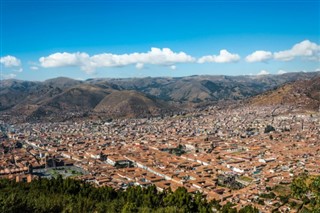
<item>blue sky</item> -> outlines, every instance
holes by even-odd
[[[1,0],[1,78],[14,78],[30,80],[41,80],[61,76],[83,79],[95,77],[117,77],[174,76],[201,75],[206,74],[215,75],[272,74],[301,71],[312,71],[320,69],[319,61],[320,47],[320,2],[315,0],[311,1],[267,0],[260,1],[240,0],[219,1],[211,0],[196,1],[186,0],[163,1],[159,0],[121,1],[102,0],[84,1],[68,0],[64,1],[18,0]]]

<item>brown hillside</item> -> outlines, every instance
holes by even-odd
[[[315,111],[319,110],[320,98],[320,77],[317,77],[310,80],[298,81],[291,83],[285,85],[280,87],[275,90],[269,91],[253,98],[249,100],[249,103],[254,106],[286,105],[294,108],[298,108],[310,110],[315,110]]]
[[[160,103],[160,102],[152,99],[139,92],[135,91],[127,91],[115,91],[109,95],[108,95],[94,108],[94,112],[102,114],[105,116],[116,117],[143,117],[151,115],[156,115],[166,111],[170,111],[168,106],[164,103]]]

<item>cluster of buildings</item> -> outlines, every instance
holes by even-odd
[[[261,210],[268,212],[274,209],[280,201],[276,199],[269,199],[262,203],[258,201],[261,194],[280,185],[284,187],[290,184],[294,176],[307,172],[312,175],[320,175],[320,113],[292,112],[286,113],[281,109],[268,107],[233,109],[218,109],[213,107],[187,114],[161,118],[137,119],[121,119],[108,122],[100,121],[86,121],[75,123],[30,123],[11,125],[1,123],[0,146],[0,178],[14,178],[18,181],[25,180],[31,181],[35,176],[34,170],[40,169],[57,168],[61,166],[75,166],[87,172],[75,178],[90,182],[98,186],[110,186],[117,189],[124,189],[132,185],[144,187],[154,185],[161,191],[170,188],[174,190],[180,187],[184,187],[191,193],[201,192],[209,200],[218,200],[222,205],[232,201],[240,208],[251,203]],[[281,210],[289,210],[290,206],[283,205]]]

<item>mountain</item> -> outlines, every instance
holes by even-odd
[[[82,81],[76,80],[69,78],[63,77],[59,77],[57,78],[49,79],[45,81],[44,82],[45,85],[58,87],[62,88],[66,88],[70,87],[75,86],[82,83]]]
[[[105,116],[114,117],[112,118],[121,117],[141,117],[158,115],[166,113],[171,111],[171,107],[166,103],[146,96],[140,92],[134,91],[122,90],[124,91],[115,91],[105,97],[93,110],[96,113],[102,114]]]
[[[291,85],[290,82],[314,79],[320,76],[320,72],[313,72],[305,73],[301,72],[299,73],[289,73],[281,75],[246,76],[194,76],[174,78],[169,77],[147,78],[115,79],[89,79],[85,81],[80,81],[62,77],[48,80],[41,82],[36,82],[16,80],[6,80],[0,81],[0,116],[12,120],[33,122],[40,121],[62,121],[71,119],[95,116],[104,117],[143,117],[193,109],[199,107],[216,104],[225,101],[245,100],[249,98],[279,87],[284,84]],[[314,90],[305,90],[305,94],[316,99],[319,95],[317,83],[314,83]],[[260,99],[256,99],[252,104],[258,104]],[[260,100],[261,104],[266,104],[270,102]],[[317,104],[313,102],[309,105],[316,105]],[[274,101],[276,98],[270,98]],[[311,85],[309,82],[306,86]]]
[[[30,94],[30,93],[37,92],[41,92],[41,87],[40,87],[38,82],[33,82],[14,80],[5,80],[1,82],[0,99],[0,111],[3,111],[11,108],[20,103],[21,101],[26,99]]]
[[[319,72],[307,73],[302,72],[298,73],[288,73],[281,75],[244,76],[196,76],[172,78],[143,78],[121,79],[99,79],[99,84],[107,83],[111,83],[117,86],[120,90],[133,90],[141,92],[145,94],[162,100],[171,102],[201,104],[211,102],[215,102],[223,100],[241,100],[261,93],[279,86],[285,83],[300,80],[309,79],[315,76],[319,76]],[[92,83],[97,84],[96,80]],[[89,84],[92,81],[88,81]]]
[[[320,76],[307,80],[301,80],[294,82],[288,83],[274,90],[272,90],[257,96],[249,100],[249,103],[254,106],[288,106],[294,109],[298,109],[318,111],[320,108]]]
[[[93,85],[80,84],[62,91],[53,97],[41,102],[39,107],[35,111],[31,112],[27,119],[29,121],[34,121],[41,120],[45,118],[49,118],[55,120],[64,120],[70,117],[78,116],[82,116],[86,113],[92,110],[104,97],[112,92]],[[62,116],[63,114],[69,116]]]

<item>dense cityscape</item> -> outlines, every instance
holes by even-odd
[[[294,111],[288,112],[286,107],[250,107],[223,109],[215,107],[209,107],[204,110],[174,115],[163,118],[159,117],[139,119],[121,119],[93,121],[54,123],[29,123],[10,125],[2,123],[0,170],[0,177],[14,179],[18,181],[31,181],[36,178],[55,178],[59,174],[65,177],[71,177],[91,183],[97,186],[109,186],[115,189],[125,189],[131,186],[147,187],[154,184],[159,192],[171,188],[173,191],[180,187],[185,187],[187,191],[194,194],[201,192],[207,200],[217,200],[222,206],[230,202],[236,204],[235,208],[239,209],[249,204],[253,204],[257,208],[263,212],[270,212],[275,209],[284,212],[295,210],[289,203],[282,204],[278,197],[290,194],[290,184],[293,178],[304,172],[312,176],[320,174],[319,113]],[[271,189],[278,196],[263,198],[260,197]]]

